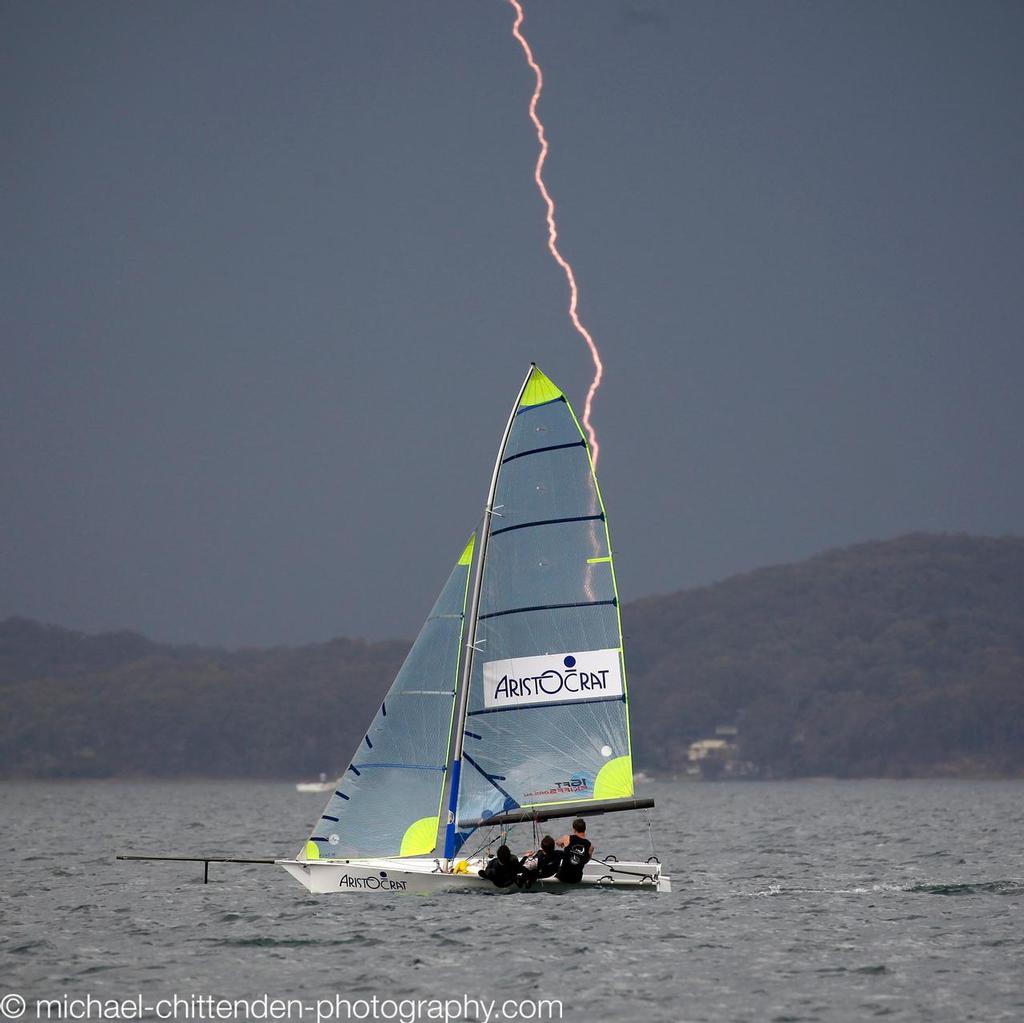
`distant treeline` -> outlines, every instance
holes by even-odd
[[[738,726],[740,753],[763,777],[1024,774],[1024,538],[914,535],[832,551],[798,564],[764,569],[695,590],[643,600],[623,607],[636,767],[674,771],[684,769],[689,744],[724,724]],[[129,632],[87,635],[14,617],[0,624],[0,775],[7,777],[208,776],[297,777],[343,770],[406,652],[406,643],[336,640],[322,644],[233,651],[159,644]]]

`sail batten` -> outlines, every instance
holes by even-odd
[[[490,619],[507,615],[538,611],[563,610],[571,608],[594,607],[609,605],[614,605],[617,601],[613,598],[608,600],[575,602],[570,603],[538,605],[516,608],[493,612],[479,616],[479,620]]]
[[[558,518],[541,520],[533,522],[527,522],[501,528],[497,530],[492,530],[490,534],[492,538],[501,534],[517,530],[573,522],[600,520],[604,519],[604,512],[594,515],[590,515]]]
[[[502,459],[502,464],[527,456],[542,453],[579,447],[586,447],[586,443],[583,439],[579,441],[570,442],[531,449],[507,456]]]

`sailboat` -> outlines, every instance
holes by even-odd
[[[318,793],[331,791],[336,787],[334,783],[328,780],[326,773],[321,772],[318,781],[308,781],[296,782],[295,787],[296,791],[306,793]]]
[[[429,893],[464,889],[497,890],[478,874],[490,852],[515,825],[532,824],[536,849],[542,822],[653,808],[653,800],[635,798],[620,615],[607,518],[585,435],[564,393],[533,363],[508,417],[490,482],[481,527],[469,537],[405,661],[304,846],[294,858],[276,861],[311,892]],[[598,886],[655,892],[672,890],[657,858],[627,862],[605,854],[599,837],[580,883],[569,886],[550,878],[533,887],[547,890]]]

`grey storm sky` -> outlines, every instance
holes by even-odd
[[[547,254],[542,204],[531,179],[537,144],[526,112],[532,85],[505,0],[59,3],[25,0],[0,6],[3,153],[0,610],[87,630],[131,627],[159,639],[232,645],[306,642],[339,635],[412,637],[480,513],[500,431],[529,360],[536,360],[580,406],[591,374],[588,354],[567,320],[565,281]],[[594,410],[622,599],[670,591],[848,543],[916,530],[1024,531],[1024,331],[1024,6],[1019,3],[525,0],[527,34],[547,76],[541,110],[552,146],[546,178],[558,204],[562,249],[578,271],[584,320],[600,344],[608,371]]]

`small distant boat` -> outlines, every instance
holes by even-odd
[[[318,781],[308,781],[296,783],[295,787],[296,791],[306,793],[321,793],[331,791],[335,786],[335,782],[328,780],[326,773],[321,773]]]
[[[491,850],[517,824],[533,824],[533,835],[515,845],[537,847],[543,821],[653,808],[653,799],[635,799],[619,604],[606,516],[587,441],[563,392],[533,364],[513,405],[499,448],[480,529],[469,538],[416,641],[303,848],[295,858],[276,861],[311,892],[427,892],[495,888],[478,874]],[[598,886],[655,892],[672,890],[654,854],[646,861],[621,861],[606,852],[608,844],[593,832],[599,855],[587,863],[582,881],[570,887],[550,878],[540,883],[542,889]],[[415,528],[415,505],[409,505],[410,527]]]

